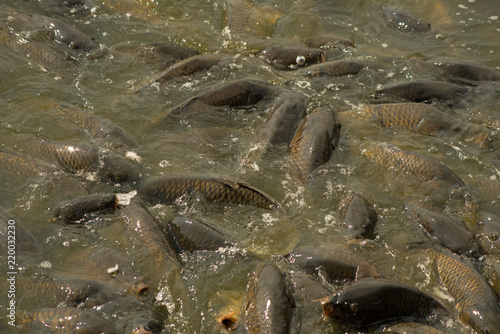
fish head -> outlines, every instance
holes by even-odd
[[[141,176],[140,172],[138,171],[132,163],[121,157],[117,156],[104,156],[101,161],[103,166],[98,172],[98,176],[107,181],[110,181],[114,183],[118,183],[122,184],[127,183],[132,184],[136,183],[140,180]]]
[[[480,231],[476,237],[476,239],[479,243],[484,253],[489,254],[500,254],[500,219],[494,215],[488,214],[484,215],[479,223]]]

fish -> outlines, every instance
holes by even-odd
[[[497,302],[497,299],[490,287],[483,277],[475,270],[469,260],[444,250],[438,250],[431,248],[423,250],[424,255],[433,260],[433,269],[439,276],[442,283],[455,302],[454,304],[459,316],[460,321],[464,324],[469,326],[478,333],[500,333],[500,309]]]
[[[196,220],[183,217],[173,217],[169,222],[167,226],[167,230],[174,240],[177,246],[179,252],[185,251],[190,252],[201,250],[215,251],[221,248],[232,246],[236,243],[235,237],[231,235],[220,227],[212,223],[207,222],[203,220]]]
[[[450,104],[454,104],[464,97],[469,90],[467,87],[446,82],[438,81],[423,80],[419,81],[399,82],[388,85],[384,88],[375,92],[375,98],[384,102],[426,102],[439,101]]]
[[[476,239],[480,245],[482,250],[485,254],[494,255],[500,255],[500,219],[494,214],[487,212],[480,212],[478,218],[479,220],[477,224],[480,229],[476,235]]]
[[[427,22],[423,21],[417,17],[409,13],[401,12],[395,9],[389,8],[383,8],[381,11],[382,17],[387,25],[388,26],[393,29],[404,32],[420,33],[424,33],[431,30],[431,24]]]
[[[2,172],[2,178],[9,176],[24,181],[45,176],[54,175],[58,173],[58,170],[52,166],[30,159],[29,158],[3,148],[0,148],[0,164]]]
[[[140,174],[136,168],[127,160],[118,155],[108,152],[100,151],[95,147],[82,144],[76,145],[56,142],[52,142],[47,140],[28,140],[27,142],[19,145],[29,151],[34,156],[44,158],[50,162],[56,163],[66,171],[72,173],[82,172],[95,173],[102,181],[110,181],[114,183],[132,183],[139,180]]]
[[[378,219],[377,213],[370,202],[366,198],[362,193],[355,193],[349,195],[341,204],[339,211],[339,217],[345,226],[350,230],[353,237],[356,238],[365,238],[372,239],[375,237],[374,232]]]
[[[439,181],[452,186],[465,186],[463,180],[447,167],[439,161],[421,156],[405,150],[403,150],[396,146],[388,143],[368,143],[366,142],[361,145],[361,154],[371,159],[378,164],[386,168],[393,169],[399,174],[412,176],[425,182],[432,181]]]
[[[500,81],[500,71],[495,68],[479,64],[458,61],[445,59],[438,59],[436,60],[430,60],[424,61],[428,64],[432,64],[434,68],[438,68],[442,70],[452,76],[459,79],[474,81]]]
[[[80,30],[60,20],[47,16],[36,14],[24,14],[21,18],[26,24],[36,29],[45,31],[51,40],[61,44],[63,44],[74,50],[79,50],[87,52],[99,49],[99,46],[95,43],[95,39],[87,35]]]
[[[12,252],[9,252],[10,246],[14,245],[15,252],[14,253],[17,263],[29,261],[29,262],[41,260],[42,252],[39,244],[32,234],[24,227],[22,222],[16,217],[8,213],[4,208],[0,207],[0,239],[1,243],[0,250],[0,256],[5,258],[5,263],[11,263],[10,259],[7,255],[12,255]]]
[[[374,265],[354,253],[345,250],[337,249],[331,247],[315,246],[299,246],[292,251],[287,257],[289,261],[308,273],[318,275],[320,271],[329,282],[333,282],[352,281],[366,277],[380,277],[384,276],[381,270]]]
[[[125,17],[132,17],[144,20],[144,21],[155,24],[160,24],[164,23],[157,9],[157,4],[151,1],[133,0],[100,0],[100,3],[105,6],[105,10],[114,15],[118,14],[121,15],[125,15]]]
[[[260,51],[256,55],[257,57],[262,59],[273,66],[282,69],[294,69],[313,64],[325,62],[324,50],[311,48],[301,46],[285,46],[280,45],[268,47]]]
[[[94,193],[96,194],[86,195],[60,204],[54,208],[53,213],[54,217],[59,218],[67,222],[80,222],[86,215],[94,213],[105,213],[115,211],[118,207],[118,199],[115,193]]]
[[[485,265],[483,271],[483,275],[495,293],[497,297],[500,297],[500,259],[496,256],[485,255],[482,259],[483,259]]]
[[[259,131],[258,136],[259,140],[265,147],[265,152],[275,146],[285,144],[289,144],[293,137],[297,128],[307,112],[307,104],[308,100],[306,96],[300,92],[286,91],[279,95],[268,108],[268,112],[266,120]]]
[[[163,177],[149,180],[141,184],[138,189],[138,195],[151,204],[164,204],[168,205],[175,204],[178,200],[195,195],[200,196],[209,203],[214,202],[225,204],[231,204],[250,205],[264,209],[272,209],[280,207],[279,203],[261,191],[245,184],[217,178]]]
[[[473,234],[467,228],[464,221],[456,216],[449,215],[437,209],[423,203],[409,203],[405,206],[415,221],[431,238],[447,248],[451,251],[460,254],[464,254],[468,256],[478,257],[481,255],[478,246],[475,242]]]
[[[42,308],[23,313],[21,321],[23,327],[28,329],[32,332],[40,332],[49,328],[54,333],[62,334],[67,333],[92,334],[97,333],[105,333],[107,334],[122,333],[122,330],[118,328],[111,322],[97,315],[92,311],[79,309],[71,307],[64,307],[60,308]]]
[[[263,262],[255,271],[249,281],[245,298],[245,315],[248,332],[252,334],[261,333],[289,333],[291,321],[295,304],[292,294],[286,285],[282,271],[275,265],[269,262]]]
[[[367,326],[400,318],[409,317],[424,318],[435,310],[440,310],[445,311],[445,308],[436,300],[431,296],[423,292],[417,288],[408,284],[383,278],[366,278],[345,284],[333,295],[325,298],[321,300],[323,311],[327,317],[334,316],[362,326]]]
[[[382,127],[389,128],[402,128],[412,130],[424,135],[441,136],[453,136],[458,135],[463,141],[475,143],[484,148],[489,148],[491,139],[491,133],[484,127],[474,124],[468,124],[457,118],[443,112],[431,105],[420,103],[399,103],[373,104],[365,105],[360,108],[361,113],[360,118],[363,119],[375,118],[379,121]]]
[[[220,87],[204,92],[193,97],[170,110],[166,118],[175,119],[181,119],[203,113],[210,107],[246,107],[253,106],[261,102],[268,102],[278,93],[278,88],[264,81],[245,79],[226,84]]]
[[[322,76],[333,77],[337,77],[351,75],[357,75],[362,70],[366,67],[361,61],[357,60],[338,60],[336,61],[330,61],[319,64],[312,65],[301,71],[301,74],[307,77],[318,77]]]
[[[274,30],[276,21],[284,15],[276,8],[269,6],[264,6],[258,7],[254,6],[252,2],[248,0],[226,0],[224,11],[223,26],[227,28],[231,38],[244,37],[252,36],[265,38],[267,36],[271,36]]]
[[[311,114],[307,115],[304,120],[300,123],[290,144],[290,155],[291,153],[294,168],[293,172],[294,176],[304,184],[311,172],[328,161],[333,151],[338,147],[341,125],[338,120],[332,109],[326,107],[322,107],[314,110]]]
[[[354,45],[353,41],[349,39],[339,37],[329,34],[323,34],[319,35],[313,36],[304,41],[305,45],[310,48],[314,48],[318,49],[319,48],[324,49],[344,47],[353,47]]]

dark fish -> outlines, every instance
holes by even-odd
[[[323,34],[325,35],[320,35],[314,36],[305,40],[305,45],[310,48],[324,48],[349,47],[353,47],[354,45],[353,41],[343,38],[327,34]]]
[[[316,49],[299,46],[272,46],[264,49],[257,53],[257,56],[275,67],[283,69],[294,69],[300,66],[304,66],[324,62],[325,58],[324,51],[320,49]]]
[[[239,80],[241,81],[232,82],[223,86],[200,94],[187,100],[171,110],[167,117],[176,119],[183,118],[202,113],[206,111],[207,107],[211,106],[216,107],[244,107],[253,106],[260,102],[268,101],[277,93],[277,88],[267,82],[254,80]]]
[[[480,256],[479,248],[475,242],[472,234],[468,231],[464,222],[459,217],[448,215],[441,211],[421,203],[408,203],[407,208],[418,225],[433,239],[455,253],[476,257]]]
[[[425,324],[414,322],[402,322],[390,326],[385,328],[383,332],[397,333],[406,334],[444,334],[446,333],[438,329]]]
[[[115,194],[111,193],[106,194],[94,194],[83,196],[61,204],[54,209],[54,216],[69,222],[79,222],[85,215],[93,213],[104,213],[116,210],[118,206],[118,199]]]
[[[302,121],[296,131],[290,145],[290,153],[293,158],[293,162],[295,169],[294,173],[301,182],[305,182],[311,172],[328,161],[332,153],[338,145],[341,126],[331,108],[324,107],[315,110]]]
[[[84,51],[90,51],[98,49],[99,47],[95,42],[95,40],[76,28],[60,20],[42,15],[35,14],[33,15],[27,15],[23,19],[30,25],[37,29],[42,29],[48,32],[49,37],[59,43],[65,44],[72,49],[76,49]]]
[[[476,237],[480,245],[482,250],[485,254],[496,255],[500,255],[500,219],[495,215],[488,213],[481,213],[479,219],[478,226],[479,224],[479,231]]]
[[[52,333],[63,334],[69,333],[88,334],[93,334],[98,333],[107,334],[122,333],[121,329],[117,328],[114,324],[90,311],[69,307],[61,308],[43,308],[24,313],[21,321],[23,327],[29,328],[31,333],[52,329]]]
[[[160,63],[162,68],[165,68],[173,64],[182,60],[199,54],[196,50],[189,48],[184,47],[175,43],[169,42],[155,42],[142,45],[137,49],[138,54],[155,60],[155,63]]]
[[[290,261],[310,274],[318,274],[320,271],[325,274],[327,279],[331,282],[336,281],[342,281],[346,280],[351,281],[366,277],[381,277],[381,271],[377,267],[355,254],[344,250],[330,248],[311,246],[302,246],[294,249],[292,253],[288,255]]]
[[[263,333],[289,333],[292,315],[295,304],[293,297],[287,287],[284,279],[284,275],[281,270],[271,263],[263,263],[257,269],[251,278],[247,288],[247,292],[245,301],[246,317],[246,321],[248,332],[252,334]]]
[[[364,195],[357,193],[347,197],[345,201],[343,201],[339,210],[339,217],[345,226],[351,230],[354,238],[367,238],[372,239],[375,237],[374,232],[378,218],[377,213],[370,202],[366,198]]]
[[[444,310],[443,306],[433,298],[425,293],[414,287],[406,284],[381,278],[365,278],[343,285],[332,297],[327,297],[322,300],[323,311],[326,316],[336,316],[357,324],[365,326],[393,319],[408,317],[424,318],[435,309],[440,309]]]
[[[231,235],[214,224],[209,223],[205,221],[192,219],[181,217],[173,217],[167,226],[168,231],[176,243],[177,247],[180,252],[185,251],[192,252],[198,250],[202,250],[215,251],[222,247],[222,248],[234,245],[235,241],[235,237]]]
[[[267,195],[256,189],[244,184],[222,179],[208,178],[195,178],[171,177],[169,178],[161,178],[148,181],[141,185],[138,190],[138,194],[150,203],[155,204],[161,203],[169,205],[188,196],[201,196],[208,202],[219,202],[225,204],[234,204],[251,205],[265,209],[271,209],[279,207],[278,203]]]
[[[300,92],[286,91],[281,93],[268,109],[269,109],[266,121],[263,125],[258,135],[260,142],[264,144],[266,150],[276,145],[287,144],[291,141],[298,126],[307,113],[307,97]]]
[[[411,14],[407,13],[403,13],[393,9],[384,8],[382,11],[382,16],[387,25],[393,29],[405,32],[411,32],[422,33],[430,31],[431,27],[430,23],[423,21]]]
[[[156,77],[152,82],[164,83],[172,79],[179,77],[185,76],[192,75],[199,72],[207,70],[213,66],[218,64],[226,55],[222,54],[216,54],[206,53],[208,54],[196,55],[176,63],[168,68]]]
[[[462,79],[476,81],[500,81],[500,72],[495,68],[479,64],[470,63],[448,60],[429,60],[427,62],[443,70],[449,74],[457,78]]]
[[[105,145],[113,147],[118,146],[122,146],[131,148],[137,146],[137,143],[121,128],[107,120],[88,113],[76,106],[68,103],[61,102],[53,104],[51,113],[60,117],[64,120],[84,130],[91,138],[98,139],[103,139]]]
[[[19,260],[25,261],[29,261],[37,259],[40,259],[42,252],[38,243],[29,231],[24,228],[22,223],[15,217],[6,212],[3,208],[0,207],[0,242],[1,240],[0,256],[5,257],[6,261],[8,255],[14,255],[17,261],[16,264],[20,262]],[[13,246],[14,252],[9,252],[9,248],[11,251]]]
[[[72,173],[83,172],[95,173],[101,180],[117,183],[135,182],[139,180],[140,175],[137,169],[127,160],[121,156],[106,152],[106,153],[100,151],[95,147],[84,145],[75,145],[53,142],[45,140],[33,140],[21,145],[22,147],[26,147],[33,155],[44,158],[49,161],[57,164],[67,171]]]
[[[453,135],[458,134],[461,138],[467,142],[473,142],[487,148],[490,135],[489,131],[481,126],[474,124],[467,124],[459,119],[441,111],[431,105],[419,103],[390,103],[386,104],[378,104],[366,105],[361,108],[363,113],[362,118],[376,117],[380,122],[382,126],[387,128],[398,127],[413,130],[425,135]]]
[[[483,259],[485,263],[484,276],[490,285],[497,296],[500,297],[500,259],[495,256],[484,255]]]
[[[469,91],[467,87],[457,85],[445,82],[437,81],[413,81],[409,82],[405,82],[389,85],[375,93],[375,97],[380,100],[390,102],[428,102],[437,100],[442,102],[451,103],[455,103],[465,95]]]
[[[151,287],[144,280],[141,274],[134,269],[130,260],[122,253],[106,247],[100,247],[102,248],[94,249],[80,259],[84,265],[83,271],[95,280],[113,286],[122,288],[134,296],[142,300],[147,300],[152,296]]]
[[[496,297],[484,278],[475,270],[469,260],[463,257],[459,257],[451,253],[432,249],[426,249],[425,254],[434,260],[434,267],[447,291],[454,299],[455,303],[455,307],[458,312],[461,322],[472,327],[477,333],[500,333],[500,309],[498,305]]]
[[[247,36],[264,37],[272,35],[276,21],[283,16],[276,8],[268,6],[255,7],[251,1],[247,0],[226,0],[226,7],[224,13],[224,26],[226,26],[231,36],[229,37],[243,37]]]
[[[370,158],[381,166],[395,170],[398,174],[409,175],[420,179],[424,181],[441,181],[451,185],[464,186],[464,182],[441,162],[412,153],[401,149],[394,145],[386,143],[369,143],[365,142],[362,146],[361,154]]]
[[[1,170],[3,175],[13,177],[17,179],[25,181],[28,179],[39,177],[47,175],[53,175],[57,173],[57,169],[53,168],[53,167],[33,160],[23,156],[7,150],[0,148],[0,164]]]
[[[361,61],[355,60],[338,60],[336,61],[330,61],[319,64],[312,65],[302,71],[303,74],[308,77],[315,77],[322,76],[337,77],[351,75],[357,75],[365,66]]]

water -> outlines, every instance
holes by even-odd
[[[49,69],[44,69],[4,42],[0,50],[0,120],[0,141],[7,148],[15,148],[18,135],[32,135],[45,139],[76,143],[91,143],[82,132],[69,128],[52,116],[43,101],[50,99],[72,103],[95,115],[111,120],[132,135],[140,146],[135,150],[144,158],[140,165],[145,177],[164,175],[218,177],[248,183],[277,199],[287,211],[288,215],[247,207],[225,207],[189,202],[177,207],[156,206],[150,209],[163,225],[174,213],[210,220],[235,234],[241,241],[238,252],[187,255],[183,276],[196,308],[189,316],[172,315],[165,328],[178,333],[210,333],[214,331],[222,296],[231,294],[240,312],[245,313],[241,299],[245,292],[249,274],[257,267],[257,260],[273,258],[292,278],[303,275],[278,257],[300,244],[334,245],[351,250],[429,293],[442,290],[439,283],[418,259],[406,250],[406,243],[428,240],[405,214],[404,201],[410,195],[422,198],[446,211],[469,217],[466,203],[470,200],[493,213],[500,214],[495,194],[478,188],[463,192],[436,199],[413,182],[375,165],[360,155],[360,144],[365,141],[388,141],[410,151],[441,161],[466,182],[486,180],[496,186],[499,177],[498,154],[456,139],[430,137],[403,130],[382,129],[374,123],[354,121],[347,113],[368,102],[375,90],[396,81],[418,79],[445,80],[441,73],[416,67],[411,59],[443,57],[500,67],[500,6],[496,0],[357,1],[277,1],[257,0],[256,6],[273,6],[283,14],[274,27],[274,34],[264,38],[249,36],[247,41],[228,36],[224,26],[224,1],[155,1],[149,7],[136,2],[139,11],[120,12],[113,1],[89,1],[88,6],[72,13],[47,1],[2,1],[2,4],[23,12],[50,15],[69,23],[93,37],[106,53],[94,58],[70,52],[80,64],[76,77],[65,78]],[[170,109],[190,96],[232,81],[245,78],[262,80],[307,94],[310,111],[319,106],[330,106],[338,112],[342,127],[340,147],[326,164],[317,169],[305,188],[290,176],[290,161],[285,149],[266,161],[256,161],[252,152],[256,149],[258,131],[265,118],[265,110],[228,112],[199,122],[188,120],[159,129],[151,125]],[[79,277],[79,267],[67,259],[67,253],[76,256],[83,248],[109,246],[124,252],[134,261],[133,249],[120,237],[119,214],[104,215],[81,229],[50,223],[48,209],[55,205],[50,182],[41,181],[31,186],[7,183],[1,187],[0,204],[17,217],[36,237],[51,264],[50,268],[29,266],[18,276]],[[253,52],[270,45],[296,44],[318,33],[329,33],[353,40],[355,48],[325,50],[328,60],[355,58],[366,62],[367,68],[358,75],[350,77],[309,79],[297,76],[295,72],[275,69],[253,56]],[[228,53],[228,59],[209,71],[173,81],[139,95],[132,92],[162,70],[160,60],[135,50],[143,44],[167,41],[204,52]],[[376,239],[359,245],[349,242],[337,214],[340,203],[350,190],[368,194],[379,215]],[[498,131],[498,104],[500,96],[498,83],[474,83],[468,96],[455,107],[439,103],[435,106],[470,122],[492,121],[492,131]],[[293,333],[332,333],[347,328],[323,319],[318,304],[298,304]],[[432,30],[426,34],[403,33],[387,27],[377,12],[382,5],[411,13],[431,24]],[[454,318],[438,323],[439,328],[452,333],[468,331]],[[15,25],[6,13],[0,17],[3,30],[15,26],[17,35],[25,36],[29,30]],[[91,192],[111,188],[80,179]],[[146,262],[136,265],[145,271],[155,271]],[[242,250],[253,255],[243,260],[239,254]],[[127,192],[131,189],[117,187],[111,191]],[[46,37],[36,35],[40,42],[47,43]]]

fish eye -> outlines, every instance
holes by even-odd
[[[356,303],[352,303],[354,304],[350,304],[350,307],[351,311],[356,312],[358,312],[359,308],[358,309],[358,304]]]
[[[306,58],[304,56],[300,55],[301,56],[297,56],[296,61],[297,64],[300,65],[304,65],[306,62]]]
[[[116,182],[120,182],[121,180],[122,179],[118,176],[116,176],[115,179]]]
[[[489,239],[492,241],[497,241],[498,239],[499,238],[497,233],[493,233],[489,235]]]

